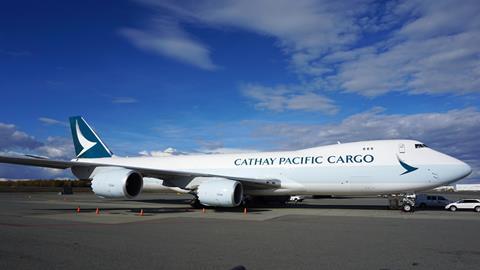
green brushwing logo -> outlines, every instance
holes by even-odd
[[[418,168],[412,166],[406,163],[399,158],[397,154],[397,158],[400,164],[406,171],[401,174],[402,175],[407,174],[414,171],[418,169]]]
[[[82,117],[78,116],[69,118],[72,135],[73,140],[76,154],[78,158],[96,158],[111,157],[112,153],[93,130]]]

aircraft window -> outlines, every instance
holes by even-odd
[[[427,148],[428,146],[424,144],[415,144],[415,148]]]

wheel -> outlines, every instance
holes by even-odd
[[[195,198],[196,199],[192,199],[190,202],[191,207],[195,209],[200,209],[204,207],[200,202],[199,200]]]
[[[420,206],[420,208],[426,208],[426,204],[425,203],[421,203]]]
[[[455,212],[457,209],[457,207],[455,206],[450,206],[449,209],[450,211]]]
[[[480,212],[480,206],[476,206],[474,209],[475,212]]]
[[[410,212],[414,209],[413,208],[410,204],[405,204],[402,206],[402,210],[405,212]]]

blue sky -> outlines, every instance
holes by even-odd
[[[0,117],[0,152],[31,153],[66,159],[72,157],[73,151],[66,122],[69,116],[82,115],[93,125],[114,152],[119,155],[163,155],[166,148],[173,148],[180,152],[219,152],[292,149],[332,143],[369,139],[414,138],[468,162],[476,169],[468,181],[479,179],[480,158],[475,154],[479,148],[480,114],[480,4],[476,1],[259,1],[17,1],[2,4],[0,11],[0,81],[2,113]],[[38,169],[19,170],[14,166],[0,165],[0,177],[57,177],[65,175],[52,170]]]

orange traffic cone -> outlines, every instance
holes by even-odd
[[[144,216],[144,211],[142,208],[139,214],[139,216]]]
[[[99,208],[96,208],[96,215],[99,215],[100,211]]]
[[[80,213],[80,207],[77,207],[76,212],[79,213]]]
[[[247,208],[245,207],[243,212],[246,216],[247,212]]]

